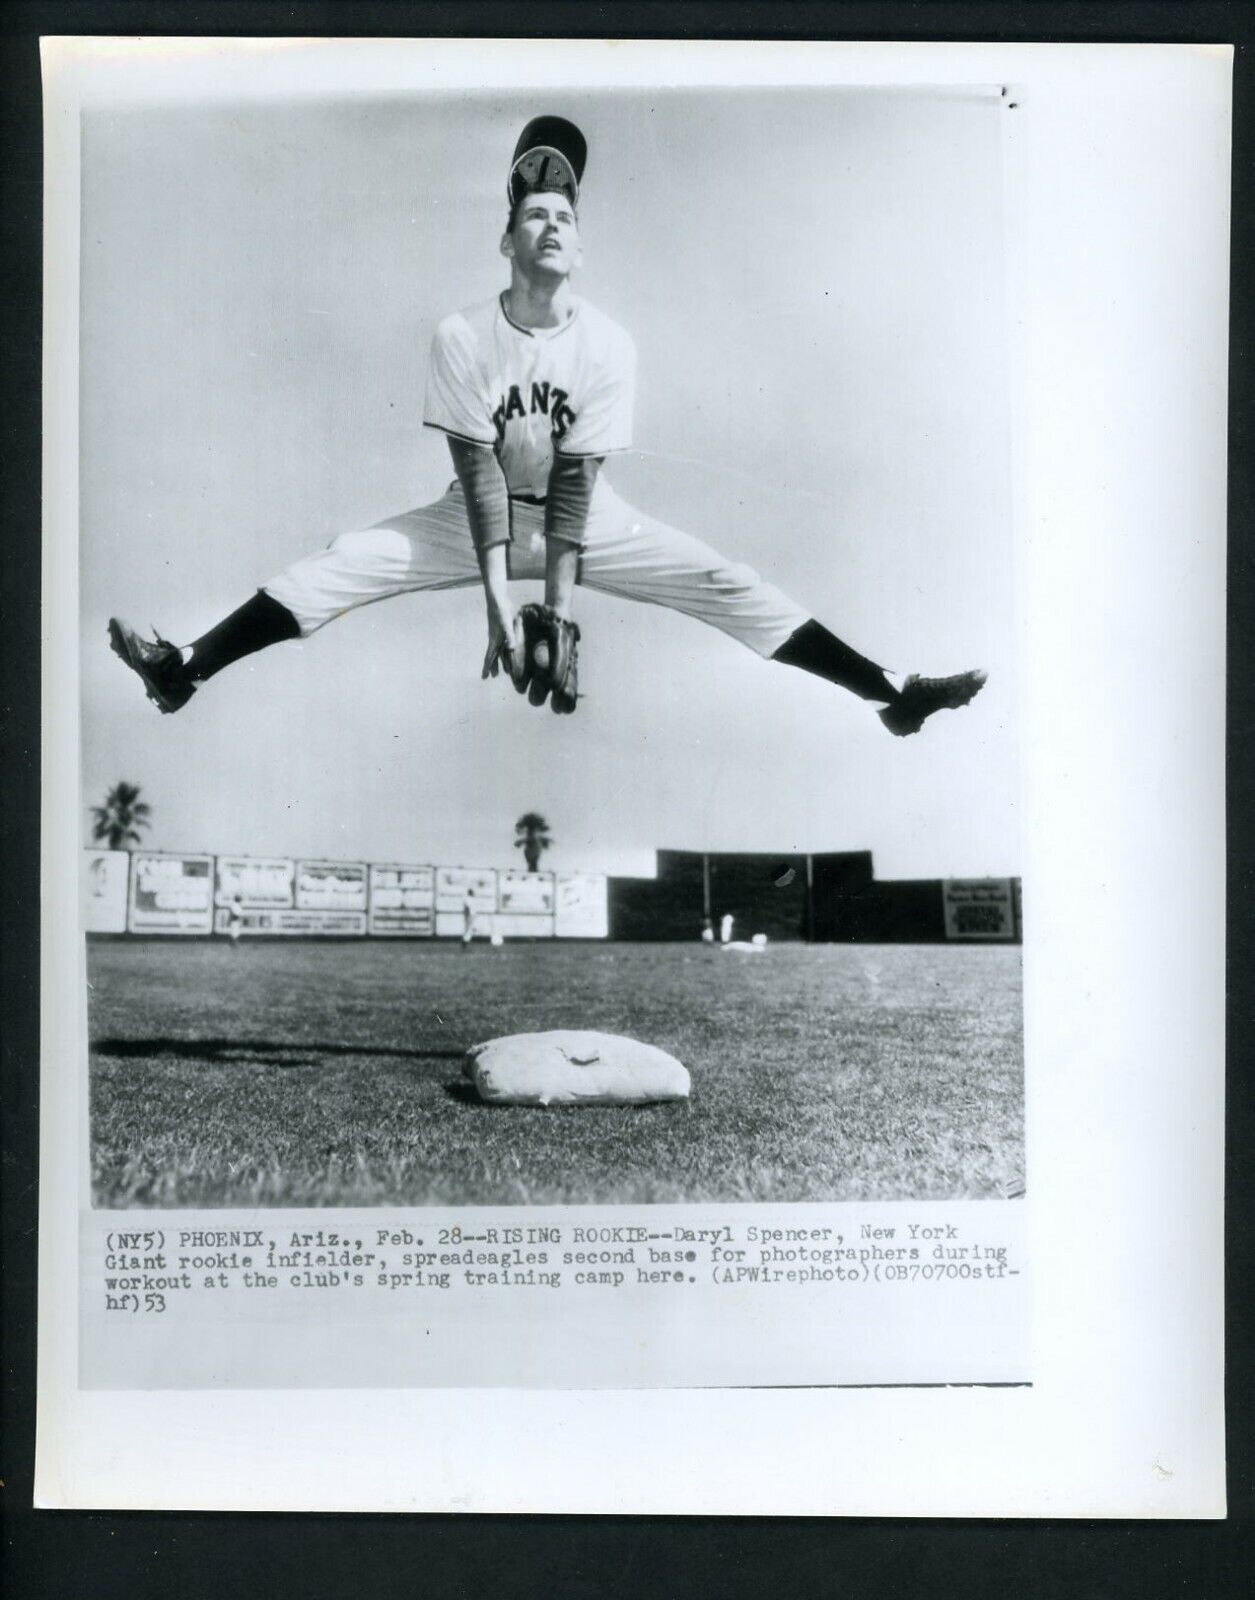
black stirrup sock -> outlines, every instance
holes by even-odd
[[[802,669],[848,690],[865,700],[891,702],[898,698],[898,693],[882,668],[847,645],[816,620],[812,618],[798,628],[771,659]]]
[[[275,643],[300,636],[299,625],[290,611],[263,591],[259,592],[192,644],[186,672],[194,681],[203,682],[235,661]]]

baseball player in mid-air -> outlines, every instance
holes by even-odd
[[[571,279],[582,258],[577,206],[587,151],[581,131],[560,117],[534,118],[518,141],[507,182],[509,213],[500,248],[510,267],[510,285],[496,298],[447,317],[438,325],[431,350],[424,423],[445,433],[456,477],[442,499],[346,534],[272,578],[250,600],[189,646],[146,639],[115,617],[109,624],[111,645],[164,713],[179,711],[203,683],[234,661],[282,640],[308,636],[352,608],[400,594],[482,583],[489,630],[483,677],[505,671],[533,704],[571,713],[577,704],[577,626],[571,614],[575,586],[672,608],[726,632],[762,657],[806,670],[876,705],[881,722],[894,735],[913,735],[934,712],[966,706],[986,681],[984,672],[898,679],[845,643],[755,571],[622,502],[600,473],[604,458],[631,448],[635,361],[633,342],[621,328],[573,292]],[[508,585],[516,579],[544,581],[544,602],[516,608]]]

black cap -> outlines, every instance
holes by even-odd
[[[573,205],[578,204],[579,188],[587,156],[586,142],[578,127],[557,116],[540,116],[528,123],[517,143],[507,182],[507,193],[512,206],[524,194],[538,190],[556,190],[565,194]]]

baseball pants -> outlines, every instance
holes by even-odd
[[[577,581],[585,587],[632,600],[664,606],[720,629],[763,657],[771,657],[811,616],[746,565],[731,563],[696,538],[634,510],[600,480],[595,484]],[[325,550],[301,559],[261,587],[293,615],[304,637],[355,607],[403,593],[470,586],[481,582],[460,483],[454,482],[438,502],[387,519],[366,530],[340,534]],[[544,581],[546,560],[543,504],[512,498],[508,568],[511,579]]]

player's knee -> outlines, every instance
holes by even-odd
[[[328,550],[349,561],[356,560],[374,553],[376,538],[372,531],[352,531],[338,534],[328,546]]]
[[[726,563],[713,568],[710,573],[710,581],[722,593],[730,597],[744,594],[758,586],[761,580],[758,573],[749,565],[740,563]]]
[[[373,568],[390,561],[405,560],[408,556],[408,545],[403,536],[392,529],[372,529],[341,533],[328,545],[328,550],[344,565],[354,569]]]

